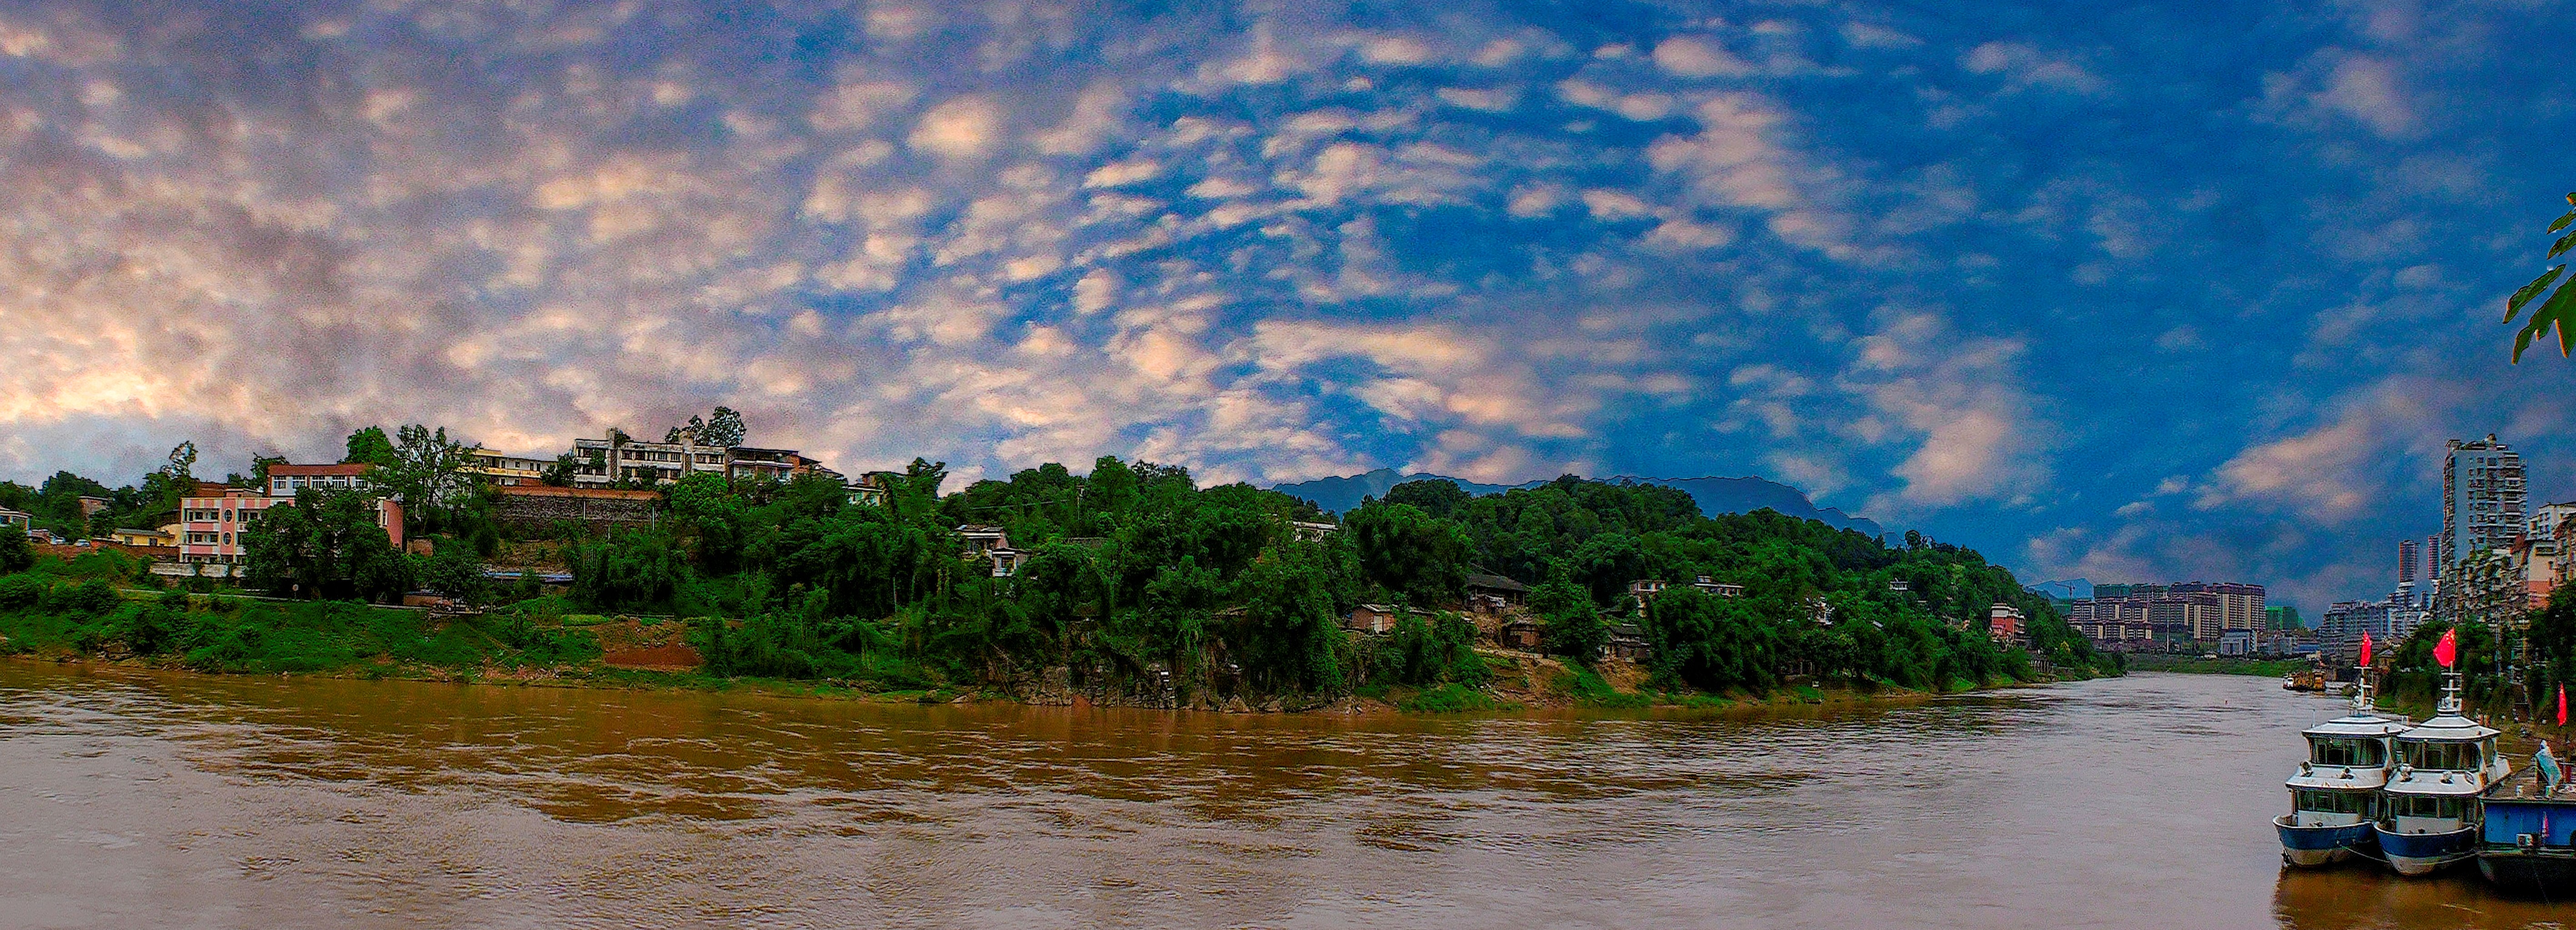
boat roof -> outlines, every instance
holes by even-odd
[[[2485,782],[2474,773],[2430,770],[2417,770],[2400,777],[2390,778],[2382,790],[2393,795],[2446,796],[2474,796],[2480,792]],[[2451,781],[2443,781],[2441,776],[2454,776]]]
[[[2362,736],[2373,737],[2394,735],[2407,730],[2413,726],[2412,722],[2402,717],[2390,717],[2367,712],[2359,712],[2319,724],[2302,731],[2304,736]]]
[[[2483,725],[2452,712],[2438,715],[2399,734],[2397,739],[2412,741],[2475,741],[2498,735],[2501,731]]]
[[[2318,766],[2286,779],[2285,787],[2295,789],[2376,792],[2382,789],[2387,781],[2385,768],[2376,766]]]

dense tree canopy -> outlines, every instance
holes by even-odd
[[[1974,552],[1908,533],[1901,545],[1768,511],[1708,517],[1679,489],[1566,478],[1480,497],[1444,481],[1407,482],[1337,518],[1338,531],[1321,535],[1295,525],[1337,522],[1307,501],[1241,484],[1200,487],[1185,468],[1101,457],[1084,474],[1054,463],[948,490],[946,465],[922,460],[865,479],[884,493],[860,503],[842,482],[817,474],[782,483],[699,472],[663,488],[666,518],[600,535],[566,524],[544,542],[574,577],[570,598],[588,610],[694,617],[692,639],[717,673],[863,679],[906,685],[1040,681],[1057,674],[1085,687],[1317,699],[1380,685],[1474,684],[1491,674],[1479,650],[1502,620],[1465,614],[1469,577],[1500,575],[1530,588],[1520,619],[1539,624],[1545,650],[1588,665],[1619,641],[1648,647],[1650,676],[1665,686],[1760,692],[1797,677],[1935,688],[2030,675],[2039,662],[2072,669],[2110,668],[2037,596]],[[413,508],[412,535],[436,540],[434,555],[396,553],[363,496],[304,494],[245,533],[252,587],[310,598],[390,599],[416,586],[474,603],[496,597],[480,565],[500,544],[488,494],[469,484],[464,442],[419,425],[353,432],[347,449],[382,490]],[[0,505],[77,519],[81,494],[112,498],[114,514],[143,514],[194,465],[185,446],[141,488],[110,489],[66,472],[34,490],[0,484]],[[1985,617],[1999,603],[2029,616],[2027,652],[1991,641]],[[1354,638],[1341,622],[1363,603],[1393,612],[1388,633]],[[690,427],[703,442],[739,420],[723,409]],[[1670,588],[1640,604],[1628,591],[1637,580],[1664,580]]]

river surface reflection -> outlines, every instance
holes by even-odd
[[[2296,731],[2338,707],[2259,678],[2146,674],[1868,711],[1465,717],[1254,716],[984,705],[925,707],[724,695],[156,674],[0,661],[0,923],[13,927],[1235,926],[1544,927],[2521,927],[2576,918],[2576,909],[2493,898],[2473,877],[2408,883],[2361,868],[2285,875],[2267,824],[2300,752]]]

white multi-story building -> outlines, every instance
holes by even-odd
[[[625,482],[649,486],[675,482],[690,474],[705,472],[722,474],[733,480],[758,480],[764,478],[783,482],[800,475],[817,472],[840,480],[843,476],[794,450],[697,445],[684,434],[681,442],[645,442],[612,432],[606,439],[576,439],[573,450],[575,487],[604,486]]]

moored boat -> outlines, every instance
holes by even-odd
[[[2392,742],[2394,769],[2384,788],[2373,832],[2383,857],[2400,875],[2425,875],[2475,856],[2483,810],[2479,795],[2508,773],[2508,764],[2496,754],[2495,739],[2499,732],[2460,715],[2457,671],[2449,671],[2436,716],[2397,735]]]
[[[2483,824],[2477,857],[2480,870],[2489,880],[2509,890],[2559,899],[2576,893],[2576,791],[2569,791],[2562,773],[2545,746],[2531,765],[2492,785],[2482,794]]]
[[[2410,721],[2378,713],[2369,691],[2365,666],[2362,686],[2354,696],[2352,713],[2305,730],[2302,734],[2309,744],[2309,757],[2285,783],[2293,804],[2290,812],[2274,819],[2285,863],[2295,866],[2319,866],[2347,860],[2356,854],[2375,854],[2376,840],[2372,825],[2387,778],[2393,736],[2407,729]]]

